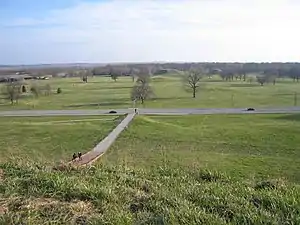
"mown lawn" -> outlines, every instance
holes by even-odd
[[[296,105],[300,105],[299,83],[295,83],[288,79],[279,79],[276,85],[268,84],[263,87],[256,83],[249,83],[241,81],[226,82],[221,80],[216,76],[211,79],[203,79],[196,99],[193,99],[191,93],[185,91],[184,86],[180,77],[171,74],[164,76],[156,76],[152,78],[152,85],[155,95],[153,99],[146,101],[144,105],[138,105],[139,107],[160,108],[206,108],[251,107],[272,107],[295,106],[295,93],[297,93],[296,100]],[[132,102],[130,98],[131,89],[134,84],[130,77],[121,77],[115,82],[109,77],[95,77],[89,79],[88,83],[84,83],[78,78],[57,78],[50,80],[38,82],[42,85],[49,83],[52,88],[53,94],[49,96],[41,96],[37,98],[33,97],[30,93],[24,94],[17,105],[11,106],[7,100],[0,96],[0,110],[25,109],[82,109],[86,108],[103,109],[115,109],[132,107]],[[54,94],[59,86],[62,90],[62,94]],[[27,90],[29,91],[31,82],[28,82]],[[2,84],[0,88],[3,89]]]
[[[239,179],[242,177],[250,179],[283,178],[295,182],[300,182],[300,138],[299,134],[300,128],[300,115],[292,115],[278,114],[276,115],[235,115],[167,116],[138,116],[126,132],[122,133],[120,138],[116,141],[112,148],[103,157],[102,162],[115,165],[123,164],[132,168],[144,168],[146,169],[164,166],[182,166],[191,168],[196,170],[202,168],[223,172]]]
[[[35,161],[51,163],[62,160],[64,161],[71,159],[74,152],[85,152],[90,150],[110,132],[118,123],[114,120],[118,117],[108,116],[82,117],[57,117],[5,118],[0,118],[0,155],[1,153],[0,161],[11,161],[17,158],[25,159],[26,158],[30,161]]]

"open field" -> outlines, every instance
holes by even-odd
[[[97,116],[92,117],[63,117],[11,118],[0,118],[0,152],[1,156],[0,161],[14,160],[14,158],[27,158],[28,161],[35,161],[51,163],[61,160],[67,160],[71,159],[74,152],[85,152],[90,150],[112,130],[117,123],[113,120],[118,117],[110,116]]]
[[[300,115],[290,115],[278,114],[276,115],[218,115],[196,116],[140,116],[136,118],[134,122],[127,131],[123,133],[113,146],[105,155],[102,161],[115,165],[124,164],[129,167],[150,169],[156,167],[167,166],[175,167],[180,166],[189,167],[195,170],[202,168],[224,172],[239,179],[242,177],[250,179],[273,178],[281,178],[296,182],[300,182],[300,136],[298,135],[300,128]]]
[[[140,105],[138,107],[159,108],[178,108],[182,107],[195,108],[201,107],[206,108],[261,107],[270,107],[291,106],[295,106],[295,93],[299,91],[300,83],[295,83],[290,79],[279,79],[276,85],[269,84],[262,87],[255,82],[251,84],[241,81],[236,81],[230,82],[222,81],[216,76],[211,79],[204,79],[196,99],[192,99],[192,94],[185,91],[180,78],[172,74],[164,76],[157,76],[152,79],[152,84],[155,94],[155,98],[147,101],[144,106]],[[77,109],[90,108],[99,109],[116,108],[114,109],[132,107],[132,103],[130,99],[131,88],[133,84],[131,77],[121,77],[115,82],[109,77],[96,77],[90,78],[87,84],[83,83],[79,78],[58,78],[39,82],[43,84],[50,83],[54,93],[59,86],[62,90],[62,94],[53,94],[50,96],[43,96],[35,98],[29,94],[23,96],[18,105],[12,106],[5,99],[0,100],[0,110],[23,109]],[[297,105],[300,105],[300,94],[296,100]]]
[[[94,167],[77,170],[54,171],[45,165],[61,157],[66,160],[75,150],[90,149],[113,128],[114,123],[111,116],[92,117],[18,118],[1,118],[1,126],[2,156],[6,151],[24,157],[0,163],[0,224],[42,224],[46,223],[57,224],[195,224],[300,224],[300,188],[299,183],[300,159],[299,138],[300,115],[275,114],[271,115],[143,116],[138,116],[128,129],[123,133],[113,146]],[[7,148],[9,142],[14,149]]]

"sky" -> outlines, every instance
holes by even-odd
[[[185,61],[228,62],[294,62],[299,61],[300,53],[300,33],[299,29],[300,19],[300,0],[294,0],[132,0],[0,0],[0,65],[64,63],[98,63],[121,62]]]

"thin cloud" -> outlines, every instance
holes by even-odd
[[[87,3],[82,2],[72,7],[48,12],[41,18],[30,17],[26,18],[17,18],[12,21],[4,21],[0,27],[0,31],[8,33],[5,37],[6,46],[0,47],[7,51],[13,51],[12,55],[18,55],[17,61],[24,62],[39,61],[48,62],[91,61],[95,62],[106,61],[152,61],[156,60],[183,61],[252,61],[295,60],[299,51],[297,44],[300,35],[297,29],[300,18],[299,11],[300,5],[289,1],[279,0],[267,1],[242,1],[234,0],[212,1],[158,1],[143,0],[139,1],[116,1],[111,1]],[[20,43],[35,45],[40,48],[44,47],[43,51],[31,49],[32,56],[24,58],[26,47]],[[26,34],[26,41],[14,37],[11,42],[9,32],[13,35],[20,33]],[[19,43],[20,48],[12,50],[13,41]],[[0,57],[0,62],[6,60]]]

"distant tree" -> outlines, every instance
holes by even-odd
[[[153,90],[150,84],[150,77],[145,75],[146,76],[139,76],[137,80],[135,85],[133,87],[131,93],[131,99],[133,100],[137,100],[141,101],[141,104],[144,104],[144,101],[147,99],[151,98],[154,94]]]
[[[60,88],[61,87],[57,88],[57,94],[61,94],[62,93],[62,89]]]
[[[266,83],[270,82],[269,81],[269,77],[265,75],[260,75],[256,77],[257,82],[262,86]]]
[[[21,95],[21,90],[22,84],[19,82],[11,82],[7,84],[3,87],[2,93],[6,99],[10,100],[11,104],[14,104],[14,102],[18,103],[18,101]]]
[[[234,73],[230,71],[223,71],[219,74],[223,81],[225,80],[228,81],[232,81],[234,78]]]
[[[30,90],[35,97],[37,98],[41,95],[43,94],[43,95],[47,96],[51,94],[51,85],[49,84],[43,85],[40,83],[35,83],[31,86]]]
[[[30,89],[30,90],[35,97],[38,98],[40,94],[40,90],[38,86],[37,85],[33,85]]]
[[[132,80],[133,83],[135,81],[135,77],[139,74],[139,70],[135,68],[133,68],[131,67],[129,71],[129,75],[131,76]]]
[[[118,78],[119,77],[117,73],[112,73],[110,76],[112,77],[110,78],[116,82]]]
[[[85,74],[83,77],[82,75],[82,81],[86,83],[88,82],[88,78]]]
[[[200,81],[203,77],[203,72],[199,69],[192,69],[187,73],[189,74],[185,75],[183,80],[184,84],[188,90],[192,90],[193,96],[194,99],[196,97],[196,93],[198,90],[200,86]]]
[[[44,90],[44,94],[47,95],[51,95],[51,87],[49,83],[45,85]]]
[[[295,67],[290,68],[288,72],[287,70],[287,75],[291,78],[292,78],[295,83],[296,81],[299,82],[300,76],[300,67],[293,66]]]
[[[264,70],[263,72],[263,76],[265,76],[267,80],[267,82],[272,82],[274,86],[276,83],[276,79],[279,75],[279,71],[276,69],[267,69],[269,70]]]

